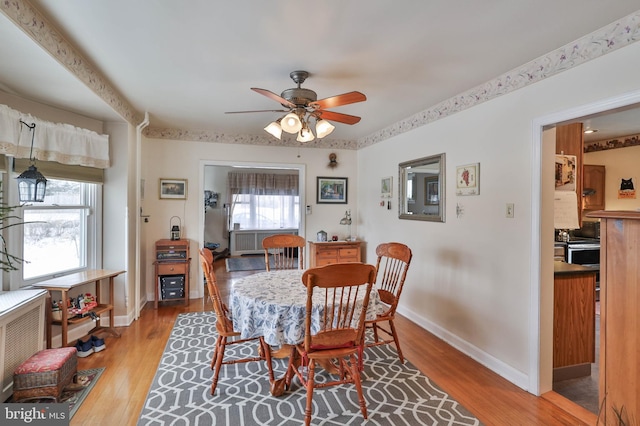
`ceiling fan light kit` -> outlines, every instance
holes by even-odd
[[[305,122],[302,128],[299,132],[296,140],[299,142],[309,142],[315,139],[315,137],[312,132],[310,128],[308,126]]]
[[[304,127],[301,120],[296,113],[292,112],[284,116],[281,123],[282,130],[292,134],[297,133]]]
[[[367,96],[359,92],[355,91],[318,100],[316,92],[300,87],[309,75],[308,71],[294,71],[290,73],[290,78],[296,83],[297,87],[284,90],[280,96],[266,89],[251,88],[256,92],[278,102],[289,110],[282,110],[287,114],[266,126],[264,130],[278,139],[281,139],[282,131],[293,134],[298,134],[296,140],[300,142],[309,142],[316,138],[321,139],[332,133],[335,127],[329,120],[351,125],[360,122],[360,117],[329,111],[325,109],[365,101]],[[263,110],[261,111],[246,111],[226,112],[231,113],[276,112],[281,110]],[[310,127],[311,118],[315,119],[315,136]]]
[[[329,121],[322,119],[321,119],[317,121],[316,126],[316,134],[318,138],[323,138],[331,133],[332,133],[335,128]]]
[[[263,129],[278,139],[281,139],[282,129],[280,122],[281,122],[281,119],[275,120],[277,121],[272,122]]]

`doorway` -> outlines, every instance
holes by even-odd
[[[580,122],[592,124],[595,118],[624,112],[635,111],[640,118],[640,90],[610,99],[604,100],[534,120],[533,125],[534,136],[533,157],[534,163],[533,178],[532,205],[540,204],[540,210],[533,213],[532,220],[533,229],[532,252],[533,261],[531,294],[532,312],[535,320],[532,324],[531,347],[536,349],[532,352],[531,379],[531,392],[540,395],[552,390],[553,328],[553,252],[553,187],[547,180],[553,176],[552,159],[555,155],[555,125]]]
[[[298,195],[299,203],[296,207],[299,219],[298,234],[305,237],[305,222],[304,205],[306,184],[305,180],[306,170],[304,164],[286,164],[260,163],[254,162],[202,160],[200,164],[200,206],[199,235],[201,235],[200,247],[212,247],[217,244],[215,251],[219,253],[226,249],[229,254],[231,247],[230,234],[234,225],[228,223],[229,206],[225,206],[228,202],[227,193],[227,175],[231,170],[238,171],[260,171],[266,173],[286,173],[298,175]],[[201,298],[204,293],[204,278],[198,288]],[[199,277],[203,276],[199,270]]]

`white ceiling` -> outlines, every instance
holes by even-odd
[[[638,0],[522,0],[479,0],[423,1],[353,0],[314,2],[287,0],[256,1],[168,0],[113,0],[107,1],[65,0],[31,0],[31,4],[43,14],[57,31],[76,49],[139,114],[149,112],[152,127],[264,136],[263,126],[282,115],[277,113],[225,114],[226,111],[281,109],[275,102],[250,90],[252,86],[278,93],[295,86],[288,73],[302,68],[312,74],[302,86],[314,90],[322,98],[356,90],[365,94],[368,101],[331,109],[339,112],[363,117],[360,123],[352,126],[338,123],[330,138],[357,140],[470,89],[601,28],[639,9]],[[0,90],[103,120],[124,120],[114,110],[0,12]],[[601,127],[595,140],[640,132],[637,110],[630,116],[608,117],[616,123],[608,124],[595,117],[590,120],[590,127],[608,126],[612,133]]]

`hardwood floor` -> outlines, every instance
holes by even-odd
[[[552,392],[542,397],[536,397],[522,390],[479,364],[405,318],[400,316],[396,321],[404,354],[408,360],[487,425],[596,425],[595,416]],[[161,304],[158,310],[153,310],[153,302],[147,304],[139,319],[130,326],[120,328],[121,338],[106,337],[107,350],[79,359],[79,369],[107,367],[101,377],[71,421],[71,425],[135,425],[140,413],[176,317],[179,313],[212,310],[211,303],[198,299],[185,306],[180,302],[166,302]],[[223,261],[216,261],[216,272],[219,285],[225,299],[233,280],[253,272],[226,273]],[[575,415],[565,411],[558,406],[563,406]]]

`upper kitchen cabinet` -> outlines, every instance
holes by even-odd
[[[605,166],[601,165],[583,165],[583,193],[582,202],[583,210],[605,210]]]
[[[573,123],[556,127],[556,154],[571,155],[576,157],[575,181],[576,185],[576,194],[582,194],[582,185],[583,155],[583,127],[582,123]],[[580,226],[582,222],[581,217],[582,207],[579,201],[576,206],[579,223]]]

